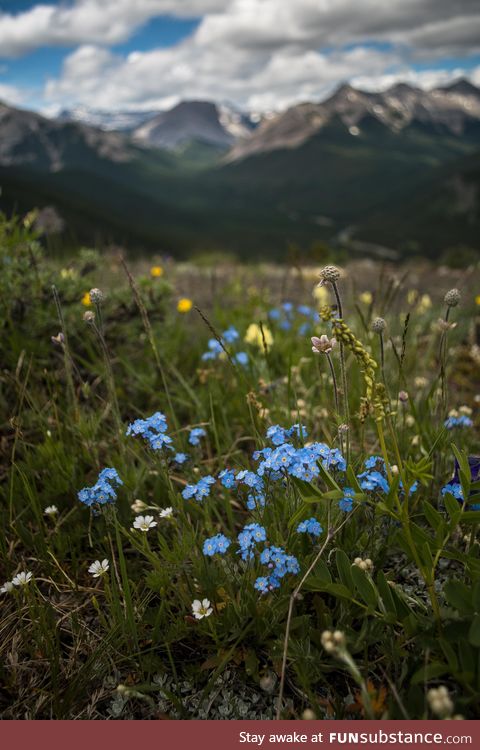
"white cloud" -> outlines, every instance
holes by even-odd
[[[478,49],[480,36],[480,8],[475,0],[321,0],[132,0],[77,0],[72,5],[40,6],[15,16],[0,13],[0,46],[2,53],[14,55],[42,44],[69,44],[77,47],[65,60],[59,77],[46,82],[43,105],[49,110],[79,104],[106,109],[167,107],[182,98],[224,100],[253,109],[280,109],[294,102],[322,98],[340,82],[349,80],[358,85],[381,88],[387,81],[406,80],[428,87],[456,76],[447,70],[413,71],[412,62],[418,60],[426,65],[461,49],[464,56]],[[114,54],[108,47],[128,38],[136,28],[150,18],[163,12],[185,17],[201,14],[204,18],[192,35],[173,47],[133,52],[128,55]]]
[[[21,105],[24,101],[26,97],[25,93],[20,90],[19,88],[0,82],[0,102],[4,102],[11,105]]]
[[[26,11],[15,14],[0,12],[0,49],[3,57],[16,57],[41,46],[68,46],[86,43],[107,45],[122,42],[129,38],[136,29],[151,18],[164,14],[170,14],[179,17],[197,17],[226,7],[224,0],[76,0],[73,5],[37,5]]]

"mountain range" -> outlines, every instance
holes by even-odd
[[[62,112],[54,120],[0,103],[0,208],[23,211],[35,206],[55,206],[69,228],[71,240],[119,242],[138,249],[155,248],[179,255],[212,249],[282,258],[288,246],[297,245],[307,253],[314,246],[327,242],[356,252],[398,257],[417,252],[434,258],[463,246],[479,252],[480,128],[480,90],[465,79],[429,92],[401,83],[383,92],[365,92],[344,84],[324,102],[297,104],[280,113],[243,113],[228,105],[185,100],[166,112],[101,112],[81,108]]]

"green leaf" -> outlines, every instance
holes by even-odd
[[[419,684],[443,675],[449,673],[450,669],[448,665],[444,663],[436,661],[429,664],[415,672],[411,680],[412,685]]]
[[[426,518],[431,527],[436,531],[442,528],[444,521],[442,515],[428,502],[423,502],[423,510]]]
[[[449,579],[445,584],[444,589],[444,593],[448,603],[456,609],[462,614],[473,614],[473,607],[471,602],[472,594],[469,588],[461,581],[453,579]]]
[[[473,619],[469,630],[468,639],[471,645],[476,647],[480,647],[480,614],[476,614]]]
[[[445,507],[450,518],[453,524],[456,525],[462,512],[461,506],[457,499],[455,499],[450,493],[446,493],[443,499]]]
[[[473,587],[472,594],[472,605],[475,612],[480,613],[480,581],[476,581]]]
[[[304,503],[304,505],[300,506],[297,510],[292,516],[288,522],[289,529],[296,527],[308,510],[308,505]]]
[[[458,660],[454,650],[448,641],[444,638],[439,638],[439,644],[448,662],[450,668],[452,672],[456,672],[458,669]]]
[[[361,488],[353,467],[350,464],[347,468],[347,472],[346,474],[348,481],[348,486],[355,490],[355,491],[362,494],[362,488]]]
[[[468,505],[475,503],[480,503],[480,493],[475,493],[477,494],[470,494],[468,498],[465,500],[465,504]]]
[[[374,585],[363,570],[361,570],[358,566],[354,565],[351,570],[351,571],[355,585],[363,601],[370,606],[376,607],[378,602],[378,593]]]
[[[413,539],[417,546],[422,547],[425,543],[429,543],[431,540],[428,534],[419,526],[411,521],[410,528]]]
[[[379,593],[382,600],[385,608],[387,612],[391,613],[397,616],[397,610],[391,588],[382,570],[377,575],[376,582]]]
[[[352,564],[345,552],[342,550],[336,550],[336,563],[339,576],[342,583],[352,592],[354,591],[354,583],[352,575]]]
[[[327,583],[331,583],[332,579],[330,571],[327,565],[324,561],[320,559],[316,565],[312,574]]]
[[[459,472],[460,480],[463,492],[463,497],[467,498],[470,494],[471,476],[471,471],[467,456],[464,451],[460,451],[452,442],[452,448],[459,465]]]
[[[476,524],[480,522],[480,511],[465,511],[460,515],[459,519],[459,523]]]
[[[310,576],[304,584],[304,588],[311,591],[317,591],[327,593],[337,598],[341,598],[350,601],[352,600],[352,594],[347,587],[339,583],[328,583],[314,576]]]

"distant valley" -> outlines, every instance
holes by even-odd
[[[427,92],[401,83],[381,93],[362,92],[345,85],[324,102],[299,104],[279,114],[242,113],[224,104],[188,100],[165,112],[100,112],[79,108],[61,113],[55,120],[0,104],[0,208],[9,212],[51,205],[65,221],[64,242],[74,241],[124,244],[133,250],[155,250],[179,256],[214,250],[225,250],[239,255],[282,259],[293,245],[306,254],[324,242],[355,252],[391,257],[419,254],[439,258],[458,248],[480,251],[480,90],[464,79],[452,85]]]

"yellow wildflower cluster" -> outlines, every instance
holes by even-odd
[[[271,332],[268,327],[264,325],[261,327],[255,323],[249,325],[244,338],[245,342],[256,346],[261,349],[265,346],[270,347],[273,343],[273,337]],[[263,329],[263,335],[261,334]]]
[[[153,278],[157,278],[161,277],[164,273],[164,269],[160,266],[154,266],[150,268],[150,274]]]
[[[188,298],[180,298],[177,304],[177,311],[184,314],[189,312],[192,308],[193,304],[192,300]]]

